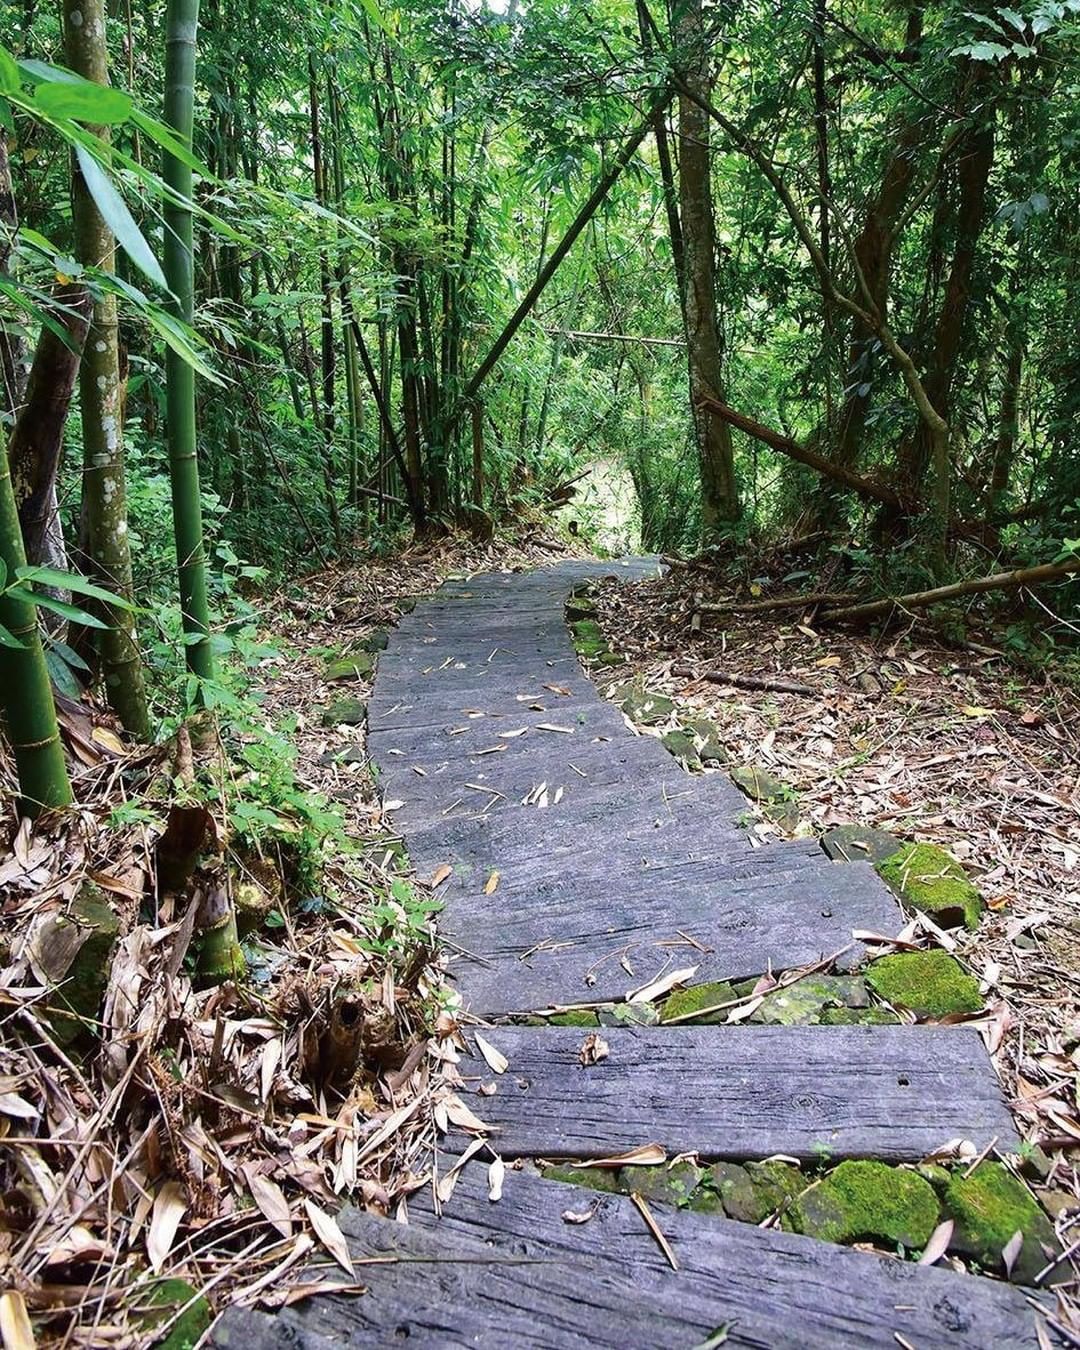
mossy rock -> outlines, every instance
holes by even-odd
[[[33,933],[31,950],[35,966],[44,974],[50,985],[47,1016],[54,1034],[61,1044],[70,1044],[78,1038],[97,1034],[96,1022],[107,985],[113,949],[120,932],[120,921],[105,892],[93,883],[83,884],[67,912],[50,914]]]
[[[719,1215],[728,1217],[721,1196],[708,1185],[701,1185],[693,1192],[688,1203],[687,1207],[691,1212],[709,1215]]]
[[[891,856],[904,847],[903,842],[884,830],[855,824],[847,824],[830,829],[821,837],[820,844],[829,857],[836,861],[877,863]]]
[[[935,845],[924,843],[910,843],[875,865],[879,874],[907,903],[929,914],[939,926],[976,928],[983,910],[983,902],[977,889],[967,877],[961,864],[945,850]]]
[[[580,656],[586,660],[604,664],[617,663],[619,659],[610,649],[608,644],[595,620],[591,619],[581,619],[571,625],[573,636],[573,645]]]
[[[936,1227],[939,1215],[939,1203],[932,1186],[915,1172],[872,1161],[844,1161],[824,1178],[803,1192],[792,1204],[788,1214],[795,1230],[822,1240],[842,1243],[865,1240],[901,1244],[909,1250],[923,1247]]]
[[[767,1193],[756,1186],[745,1167],[736,1163],[718,1162],[709,1169],[705,1184],[691,1201],[690,1209],[716,1212],[698,1197],[710,1193],[715,1196],[724,1214],[736,1221],[758,1224],[776,1210],[771,1187]]]
[[[371,676],[375,667],[375,658],[372,653],[361,650],[355,650],[326,661],[324,676],[328,681],[337,682],[355,679],[365,679]]]
[[[367,717],[367,702],[354,696],[335,699],[324,711],[321,718],[322,725],[326,727],[341,725],[364,725]]]
[[[873,1006],[866,1008],[830,1007],[822,1009],[820,1020],[821,1025],[841,1026],[852,1025],[897,1025],[901,1020],[894,1012],[881,1007]]]
[[[871,964],[866,973],[867,982],[879,996],[888,1002],[924,1016],[941,1017],[954,1013],[977,1012],[984,1006],[977,979],[965,972],[955,958],[940,949],[899,953],[883,957]]]
[[[1036,1276],[1060,1250],[1052,1224],[1026,1187],[1000,1163],[984,1161],[968,1176],[958,1173],[952,1177],[944,1197],[945,1212],[954,1220],[952,1248],[975,1259],[985,1266],[1003,1272],[1002,1252],[1017,1231],[1023,1232],[1024,1239],[1010,1276],[1017,1283],[1032,1284]],[[1055,1276],[1059,1279],[1070,1278],[1069,1272],[1059,1267]]]
[[[414,611],[419,598],[415,596],[402,596],[397,601],[397,608],[400,614],[407,614]]]
[[[317,763],[321,766],[363,764],[367,763],[367,755],[363,748],[358,745],[349,745],[337,750],[328,750],[318,757]],[[368,765],[373,771],[373,780],[377,781],[373,765]]]
[[[778,1025],[800,1025],[820,1023],[825,1009],[831,1007],[864,1008],[870,1003],[863,979],[856,976],[824,976],[808,977],[782,989],[768,993],[748,1021]]]
[[[739,997],[731,983],[721,981],[704,983],[672,992],[663,1004],[660,1017],[661,1022],[669,1022],[692,1013],[697,1014],[701,1009],[714,1008],[720,1004],[733,1002]],[[685,1018],[689,1022],[708,1024],[723,1024],[729,1014],[725,1009]]]
[[[356,645],[356,649],[371,653],[377,653],[386,649],[389,642],[389,635],[387,630],[379,628],[374,630],[359,640]]]
[[[567,621],[571,623],[592,618],[596,615],[597,608],[596,601],[586,594],[574,594],[567,600],[565,610]]]
[[[181,1315],[163,1340],[157,1343],[157,1350],[192,1350],[208,1329],[213,1319],[210,1305],[205,1297],[197,1294],[196,1289],[186,1281],[178,1278],[166,1278],[135,1290],[135,1296],[142,1310],[137,1319],[142,1329],[149,1333],[172,1318],[176,1312],[194,1298],[194,1302]]]
[[[792,830],[799,824],[798,807],[792,789],[767,772],[752,765],[742,765],[729,769],[730,776],[737,786],[750,798],[762,804],[764,814],[770,819]]]
[[[616,1172],[612,1169],[592,1167],[574,1167],[568,1164],[555,1164],[544,1169],[542,1175],[546,1179],[564,1182],[605,1193],[616,1193],[620,1191]]]
[[[684,722],[682,730],[692,737],[698,758],[703,765],[712,766],[724,766],[730,761],[730,757],[720,738],[720,732],[716,725],[707,719],[699,718]]]
[[[601,1025],[611,1026],[640,1025],[650,1026],[658,1024],[660,1020],[660,1014],[655,1004],[640,1002],[625,1002],[614,1005],[612,1008],[601,1010],[599,1017]]]
[[[600,1025],[599,1017],[597,1011],[586,1009],[573,1009],[565,1012],[554,1014],[546,1019],[547,1025],[579,1027],[596,1027]]]
[[[658,725],[666,721],[674,713],[676,705],[672,699],[658,692],[647,689],[640,681],[633,681],[615,687],[614,696],[621,710],[633,721],[643,725]]]
[[[705,1186],[719,1196],[725,1213],[730,1219],[757,1225],[770,1215],[785,1208],[804,1188],[805,1180],[797,1167],[779,1161],[771,1161],[742,1163],[718,1162],[709,1169],[704,1181]]]
[[[724,767],[730,763],[730,756],[723,744],[713,738],[702,743],[698,750],[700,762],[707,767]]]
[[[688,767],[699,766],[701,761],[692,736],[681,730],[671,730],[662,735],[661,742],[666,750],[678,760]]]
[[[769,802],[780,801],[790,797],[790,791],[786,785],[766,771],[751,765],[742,765],[731,769],[731,778],[746,795],[759,802]]]
[[[647,1200],[676,1207],[685,1207],[704,1175],[702,1169],[687,1160],[670,1166],[631,1167],[620,1170],[618,1180],[619,1189],[628,1192],[635,1192]]]

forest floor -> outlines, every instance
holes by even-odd
[[[223,704],[216,737],[180,735],[157,747],[129,746],[102,707],[65,700],[59,708],[64,738],[73,760],[77,810],[7,828],[13,847],[0,861],[0,1192],[0,1279],[4,1335],[30,1317],[27,1345],[192,1345],[221,1309],[242,1298],[274,1307],[321,1290],[361,1291],[333,1212],[345,1197],[385,1215],[428,1177],[425,1163],[447,1096],[429,1038],[448,1030],[430,925],[438,879],[413,877],[383,810],[364,752],[364,728],[328,714],[346,695],[362,705],[371,679],[328,674],[334,659],[361,646],[449,575],[500,566],[536,566],[556,555],[525,539],[485,546],[459,539],[312,577],[260,604],[259,658],[248,673],[241,709]],[[256,924],[243,939],[248,979],[205,988],[191,962],[193,930],[200,901],[218,884],[254,903]],[[161,885],[161,844],[169,829],[196,824],[204,854],[183,890],[169,893]],[[281,1278],[314,1250],[324,1265],[284,1293]],[[13,767],[0,752],[0,786],[14,787]],[[76,1022],[58,1010],[57,1000],[82,1013]]]
[[[269,857],[286,876],[288,904],[275,900],[261,931],[247,942],[250,984],[200,990],[184,965],[195,904],[155,896],[156,849],[172,802],[184,801],[185,748],[126,749],[102,712],[74,704],[62,711],[66,741],[80,764],[79,810],[44,828],[21,828],[0,868],[0,894],[11,946],[0,948],[0,1132],[11,1145],[0,1168],[10,1213],[0,1237],[0,1276],[31,1312],[40,1344],[141,1344],[177,1328],[201,1330],[213,1312],[242,1299],[273,1307],[320,1290],[359,1291],[361,1282],[332,1214],[346,1195],[374,1213],[391,1214],[425,1179],[425,1158],[455,1100],[428,1048],[456,1026],[442,996],[430,925],[442,878],[411,876],[367,762],[363,716],[370,675],[332,672],[335,659],[363,648],[448,575],[544,565],[558,554],[529,538],[490,546],[455,540],[311,577],[261,606],[268,653],[251,675],[261,717],[296,748],[290,786],[330,803],[317,887],[288,862],[289,794],[270,807],[279,827]],[[686,717],[708,717],[732,763],[762,767],[789,785],[800,823],[781,827],[748,800],[757,834],[812,833],[853,821],[940,843],[965,862],[990,906],[978,933],[944,936],[981,979],[989,1011],[979,1020],[1025,1135],[1039,1137],[1047,1156],[1040,1192],[1057,1196],[1067,1242],[1080,1207],[1078,1072],[1080,1065],[1080,697],[1054,676],[1031,677],[987,650],[949,647],[926,626],[885,638],[774,619],[709,620],[695,633],[688,618],[701,581],[676,572],[656,581],[598,586],[600,625],[624,663],[598,672],[602,689],[636,675],[677,701],[671,727]],[[120,936],[93,1049],[54,1035],[47,1014],[48,956],[41,934],[91,881],[120,912]],[[339,989],[360,991],[346,1006],[380,1053],[344,1089],[326,1059],[341,1027]],[[680,666],[799,680],[811,695],[748,691],[673,675]],[[252,773],[220,764],[219,828]],[[315,1251],[324,1268],[288,1291],[282,1277]],[[310,835],[324,827],[318,812],[294,825]],[[228,866],[258,871],[225,844]]]
[[[978,975],[988,1010],[979,1019],[1023,1136],[1037,1137],[1054,1160],[1043,1179],[1059,1194],[1055,1206],[1080,1219],[1080,736],[1080,689],[1057,673],[1028,674],[982,640],[963,646],[946,642],[925,622],[876,635],[868,629],[815,627],[798,615],[706,615],[698,632],[690,621],[705,584],[700,576],[672,570],[663,578],[631,584],[607,582],[597,590],[599,626],[624,665],[604,668],[597,681],[610,690],[633,677],[676,701],[668,723],[639,730],[655,736],[692,719],[708,719],[731,764],[763,769],[790,789],[790,808],[778,824],[767,806],[747,800],[759,836],[821,835],[833,826],[854,823],[941,845],[962,861],[988,905],[978,930],[935,934]],[[810,690],[804,694],[751,690],[674,673],[687,667],[698,677],[705,671],[797,682]]]

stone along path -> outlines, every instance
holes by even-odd
[[[688,983],[740,979],[836,957],[834,969],[853,969],[866,954],[853,933],[895,934],[904,922],[898,903],[868,865],[831,863],[812,840],[754,848],[738,823],[746,801],[723,774],[688,776],[654,737],[636,736],[581,672],[563,615],[568,592],[591,576],[645,574],[651,566],[574,562],[522,575],[487,575],[448,584],[405,619],[382,657],[369,713],[369,749],[419,875],[450,865],[439,926],[462,1003],[510,1066],[496,1081],[481,1058],[462,1061],[463,1090],[503,1159],[602,1159],[651,1142],[701,1159],[918,1160],[951,1139],[1008,1152],[1018,1141],[980,1038],[965,1027],[604,1025],[605,1058],[584,1064],[585,1028],[525,1022],[603,1002],[636,1015],[630,996],[679,969]],[[418,1195],[406,1226],[347,1210],[341,1221],[356,1256],[397,1255],[398,1261],[364,1268],[364,1297],[318,1300],[278,1315],[234,1312],[219,1325],[216,1344],[301,1347],[389,1344],[515,1346],[994,1347],[1037,1346],[1034,1311],[1019,1288],[712,1216],[651,1206],[678,1269],[672,1267],[632,1196],[603,1194],[512,1168],[499,1203],[487,1200],[487,1165],[470,1162],[441,1217]],[[493,1095],[467,1096],[483,1081],[498,1083]]]

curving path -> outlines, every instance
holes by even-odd
[[[562,614],[568,591],[591,576],[645,576],[655,565],[573,561],[525,574],[494,574],[448,584],[404,619],[382,658],[369,713],[369,750],[419,875],[450,866],[439,929],[451,958],[449,972],[470,1014],[496,1025],[484,1034],[510,1062],[494,1093],[474,1100],[503,1158],[598,1158],[657,1140],[670,1156],[693,1151],[703,1159],[866,1157],[913,1162],[952,1137],[1005,1150],[1018,1142],[982,1044],[970,1029],[887,1026],[609,1026],[602,1030],[610,1052],[601,1064],[583,1068],[581,1027],[521,1024],[527,1015],[615,1002],[673,969],[695,968],[693,982],[742,978],[835,956],[841,970],[863,959],[852,931],[897,932],[903,920],[896,901],[868,866],[830,863],[811,840],[754,848],[738,823],[745,799],[721,773],[689,777],[654,737],[636,736],[581,672]],[[418,1198],[406,1227],[347,1210],[341,1222],[357,1255],[396,1255],[397,1261],[365,1270],[366,1297],[318,1300],[274,1317],[235,1311],[218,1324],[215,1345],[319,1348],[332,1345],[523,1346],[972,1347],[1037,1346],[1033,1314],[1023,1292],[1010,1286],[683,1211],[654,1210],[680,1268],[670,1269],[632,1201],[511,1170],[501,1202],[488,1203],[485,1165],[471,1163],[442,1217]],[[480,1058],[461,1064],[466,1094],[491,1076]],[[572,1224],[563,1214],[591,1211],[589,1222]]]

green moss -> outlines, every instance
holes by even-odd
[[[965,926],[971,930],[977,927],[983,906],[978,890],[967,877],[960,863],[941,847],[925,843],[909,843],[875,865],[880,876],[909,904],[931,915],[938,924],[945,927]]]
[[[634,1167],[621,1169],[618,1178],[619,1189],[628,1192],[636,1192],[647,1200],[684,1208],[689,1202],[703,1175],[702,1169],[687,1161],[670,1166]]]
[[[984,1161],[968,1177],[960,1173],[952,1177],[943,1200],[947,1214],[954,1220],[953,1247],[991,1268],[1003,1269],[1002,1252],[1018,1230],[1024,1234],[1023,1246],[1013,1266],[1012,1279],[1029,1285],[1051,1259],[1044,1248],[1052,1254],[1059,1250],[1053,1227],[1030,1192],[1001,1163]],[[1067,1272],[1061,1271],[1058,1278],[1067,1278]]]
[[[886,1001],[925,1016],[942,1017],[952,1013],[975,1012],[984,1006],[977,980],[965,972],[957,961],[945,951],[935,950],[899,953],[884,957],[872,963],[866,974],[868,984]]]
[[[738,997],[733,986],[726,982],[709,982],[672,992],[664,1003],[661,1014],[661,1022],[669,1022],[720,1004],[734,1002]],[[728,1015],[727,1011],[715,1011],[701,1016],[687,1017],[687,1021],[709,1024],[725,1023]]]
[[[41,926],[34,940],[34,960],[55,988],[50,990],[48,1015],[54,1033],[63,1045],[82,1036],[96,1034],[95,1024],[107,984],[113,948],[120,931],[119,919],[103,890],[91,883],[84,883],[67,913],[51,915]]]
[[[700,764],[700,759],[692,736],[681,730],[671,730],[662,735],[661,742],[666,750],[677,759],[689,766],[695,766]]]
[[[361,725],[365,723],[367,716],[367,703],[363,700],[351,697],[335,699],[324,711],[320,720],[323,726],[349,725]]]
[[[900,1020],[898,1016],[887,1009],[879,1007],[860,1008],[838,1007],[830,1007],[822,1010],[820,1021],[821,1025],[896,1025]]]
[[[845,1242],[864,1240],[898,1243],[910,1249],[923,1247],[938,1223],[939,1207],[934,1190],[926,1180],[914,1172],[871,1161],[845,1161],[796,1199],[788,1212],[795,1230],[826,1241]]]
[[[602,1192],[617,1193],[620,1189],[615,1171],[611,1169],[591,1167],[574,1167],[568,1164],[556,1164],[543,1169],[543,1178],[564,1182]]]
[[[745,1168],[759,1194],[770,1203],[770,1212],[779,1209],[801,1192],[805,1185],[805,1178],[797,1166],[777,1160],[746,1162]]]
[[[666,721],[675,711],[675,702],[665,695],[646,688],[639,679],[616,686],[614,697],[622,711],[634,721],[643,725],[657,725]]]
[[[781,1163],[752,1163],[744,1165],[728,1162],[718,1162],[709,1169],[702,1189],[712,1192],[719,1200],[725,1214],[735,1221],[757,1224],[784,1206],[802,1189],[803,1179],[797,1169]],[[700,1209],[705,1204],[694,1197],[689,1208]]]
[[[547,1025],[578,1027],[595,1027],[600,1025],[598,1013],[594,1010],[584,1009],[572,1009],[565,1012],[554,1014],[545,1019]]]
[[[212,1315],[208,1301],[201,1295],[195,1298],[197,1290],[183,1279],[169,1278],[157,1281],[146,1289],[137,1291],[140,1303],[145,1309],[138,1318],[143,1330],[150,1332],[167,1321],[194,1297],[196,1301],[181,1315],[163,1340],[158,1343],[158,1350],[192,1350],[211,1325]]]
[[[340,681],[370,677],[375,667],[375,657],[371,652],[356,650],[328,660],[324,669],[324,676],[329,681]]]
[[[861,1008],[869,1002],[864,983],[858,976],[809,976],[786,987],[768,994],[749,1020],[761,1023],[783,1025],[812,1024],[821,1022],[825,1009],[838,1006]]]

